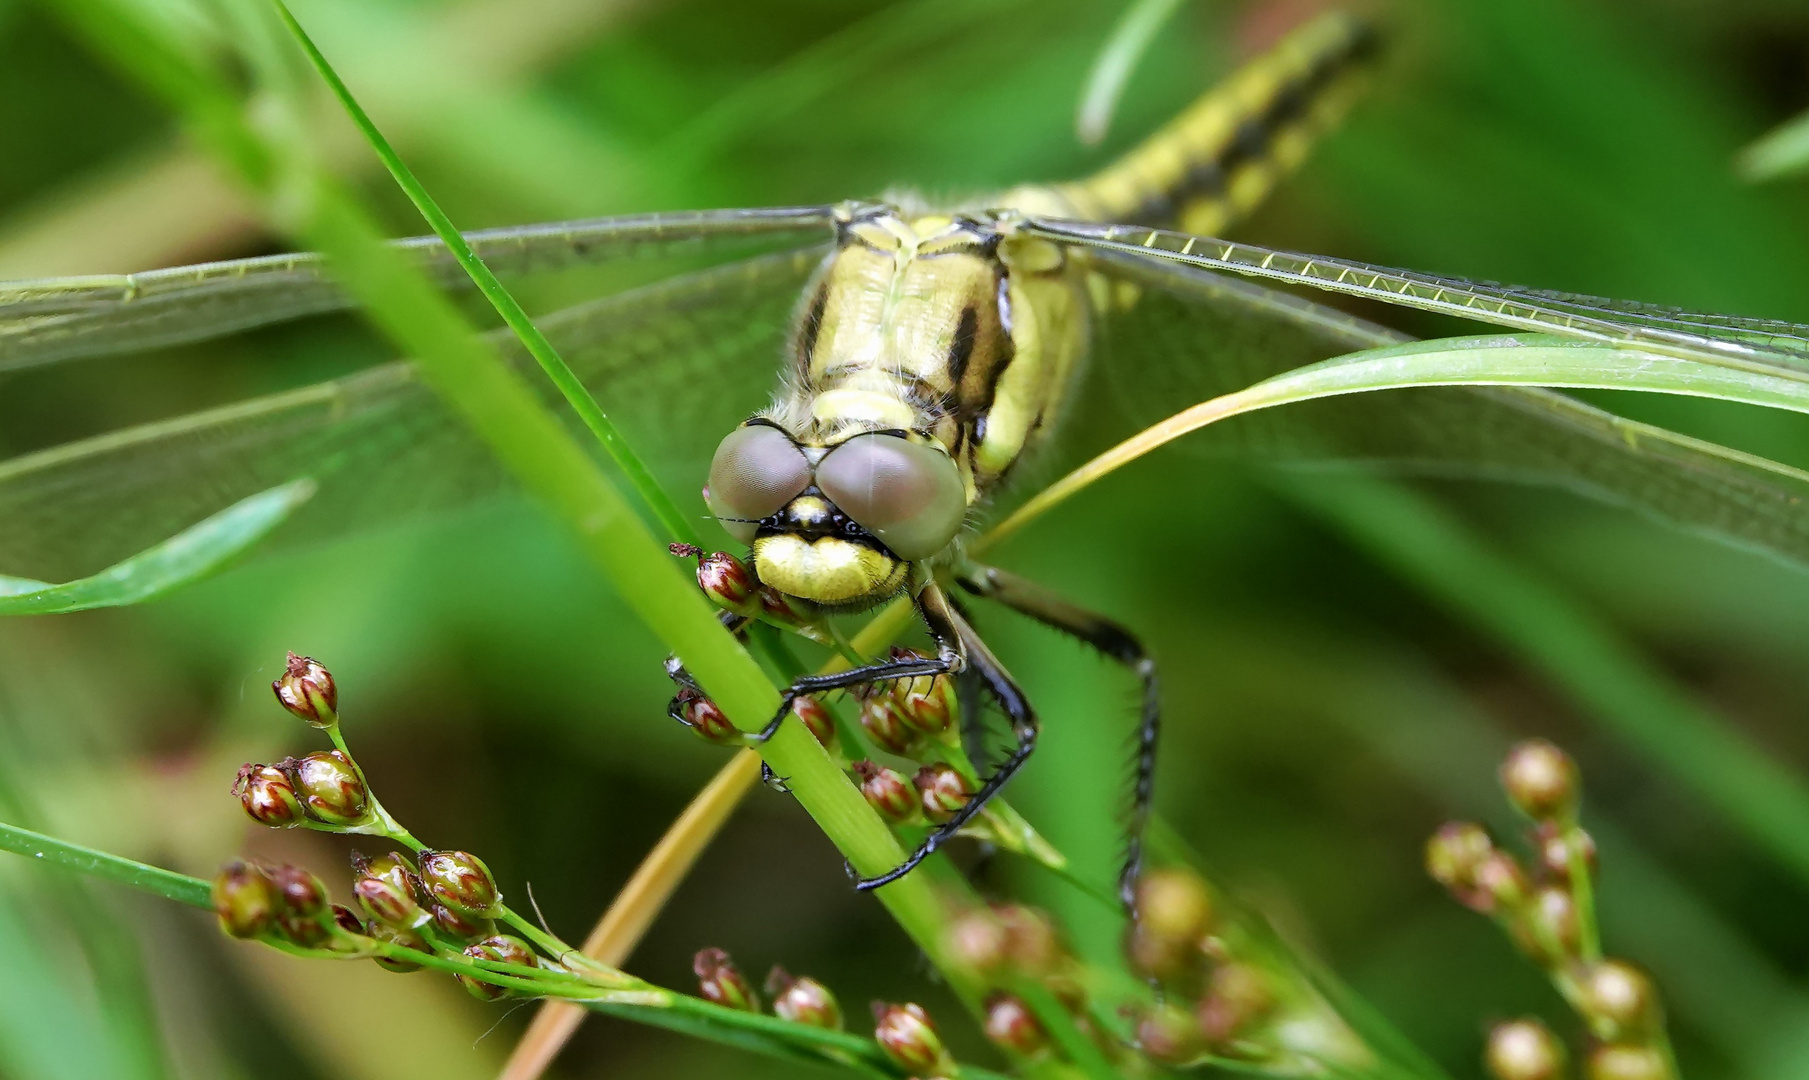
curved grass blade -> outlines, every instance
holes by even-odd
[[[509,292],[501,284],[397,154],[282,0],[271,0],[278,15],[401,188],[478,288],[546,373],[624,474],[645,504],[665,528],[670,539],[698,545],[695,529],[654,479],[650,471],[621,436],[590,393]]]
[[[1438,339],[1367,350],[1298,369],[1188,408],[1103,452],[1037,494],[982,539],[981,547],[991,545],[1110,472],[1181,436],[1224,419],[1277,406],[1342,395],[1399,388],[1470,385],[1600,388],[1697,396],[1802,412],[1809,411],[1809,380],[1791,379],[1779,372],[1761,373],[1626,348],[1532,336]],[[1714,446],[1715,456],[1809,482],[1809,476],[1761,458]]]
[[[211,908],[209,883],[200,879],[61,840],[5,823],[0,823],[0,849],[79,873],[113,881],[181,903],[204,909]]]
[[[1771,130],[1740,151],[1735,160],[1735,171],[1745,180],[1756,183],[1780,179],[1809,170],[1809,112],[1805,112]]]
[[[1129,77],[1162,28],[1181,5],[1182,0],[1136,0],[1126,10],[1112,30],[1088,75],[1076,117],[1076,135],[1082,146],[1097,146],[1105,137]]]
[[[317,490],[313,480],[301,479],[246,498],[169,539],[92,576],[61,584],[0,576],[0,616],[52,614],[134,604],[153,599],[210,574],[263,539]]]

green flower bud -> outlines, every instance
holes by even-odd
[[[305,947],[317,947],[327,940],[329,933],[323,921],[327,907],[326,889],[314,875],[298,867],[285,865],[268,873],[281,903],[277,916],[278,926],[286,938]]]
[[[908,1073],[919,1076],[944,1076],[952,1072],[953,1064],[933,1023],[924,1009],[915,1003],[891,1004],[876,1001],[871,1004],[876,1023],[875,1038],[890,1058]]]
[[[1508,853],[1497,850],[1484,857],[1474,870],[1475,889],[1468,902],[1486,912],[1514,910],[1525,903],[1530,886],[1527,875],[1516,859]]]
[[[821,983],[810,977],[793,977],[780,966],[773,966],[765,983],[766,992],[772,996],[772,1006],[774,1014],[785,1020],[833,1030],[842,1029],[843,1020],[839,1004],[831,992]]]
[[[1574,761],[1562,750],[1548,740],[1535,739],[1522,742],[1512,748],[1500,768],[1500,780],[1511,802],[1522,813],[1536,821],[1574,819],[1580,797],[1580,781]]]
[[[287,774],[309,817],[324,824],[343,827],[362,825],[370,820],[369,797],[364,781],[348,757],[338,750],[316,752],[297,759],[287,759],[278,766]]]
[[[837,733],[833,716],[828,709],[813,697],[798,697],[793,700],[791,710],[823,747],[833,751],[837,742]]]
[[[1201,1032],[1209,1044],[1221,1045],[1237,1039],[1262,1020],[1275,1008],[1276,1001],[1269,976],[1253,965],[1240,962],[1227,962],[1216,967],[1209,978],[1206,998],[1200,1004],[1197,1017]]]
[[[418,857],[419,862],[418,875],[429,896],[439,903],[469,916],[492,916],[502,901],[494,879],[483,861],[473,854],[459,851],[422,852]]]
[[[381,921],[372,921],[368,927],[368,935],[375,940],[431,954],[432,950],[424,938],[412,930],[399,928]],[[406,973],[419,970],[422,965],[413,961],[383,956],[374,956],[375,962],[387,970],[398,973]]]
[[[1135,1035],[1136,1044],[1143,1054],[1159,1063],[1167,1065],[1186,1065],[1197,1059],[1202,1051],[1201,1033],[1192,1014],[1176,1005],[1165,1003],[1153,1006],[1137,1023]]]
[[[259,867],[240,859],[227,863],[214,879],[211,894],[213,907],[223,932],[235,938],[254,938],[271,929],[281,908],[281,899],[273,883]]]
[[[336,687],[330,672],[316,661],[290,652],[287,656],[285,673],[272,683],[272,688],[280,704],[291,713],[318,728],[330,728],[338,722],[336,710]]]
[[[726,1007],[751,1012],[759,1012],[761,1008],[760,1000],[750,984],[726,951],[714,947],[702,949],[694,955],[693,969],[700,983],[700,995],[707,1000]]]
[[[682,687],[668,706],[668,715],[690,729],[706,741],[720,745],[741,745],[744,736],[714,701],[691,687]]]
[[[1655,1048],[1647,1046],[1619,1045],[1598,1046],[1588,1058],[1588,1080],[1673,1080],[1673,1075],[1663,1055]]]
[[[909,757],[920,741],[920,733],[906,724],[899,713],[897,704],[890,694],[881,690],[872,690],[861,698],[859,722],[870,739],[880,748],[901,756]]]
[[[973,797],[975,789],[956,769],[945,763],[937,762],[922,766],[912,781],[920,796],[920,805],[925,817],[933,823],[941,824],[951,820]]]
[[[255,821],[272,828],[287,828],[302,824],[306,815],[287,774],[276,766],[247,763],[238,772],[232,790],[249,816]]]
[[[888,822],[899,824],[911,821],[919,815],[919,801],[917,793],[902,773],[866,759],[853,762],[852,768],[858,779],[863,797]]]
[[[1659,1028],[1660,1011],[1657,992],[1648,976],[1629,963],[1616,959],[1606,959],[1589,967],[1581,976],[1578,1009],[1593,1030],[1613,1041],[1626,1041]]]
[[[1451,822],[1441,827],[1426,844],[1425,861],[1430,876],[1441,885],[1461,896],[1475,889],[1475,869],[1494,849],[1488,833],[1482,826],[1467,822]]]
[[[899,719],[905,726],[922,735],[932,737],[940,736],[951,731],[957,710],[956,696],[951,678],[944,675],[924,675],[902,679],[891,684],[890,695]],[[893,660],[928,659],[923,654],[895,646],[891,654]]]
[[[1490,1032],[1485,1053],[1485,1063],[1493,1080],[1560,1080],[1564,1070],[1565,1056],[1563,1044],[1543,1023],[1532,1017],[1496,1025]]]
[[[468,946],[462,952],[471,959],[507,963],[525,967],[538,967],[538,958],[529,945],[521,939],[512,935],[496,934]],[[511,989],[464,975],[455,975],[456,980],[473,996],[480,1000],[493,1001],[513,993]]]
[[[1579,849],[1586,872],[1594,873],[1598,856],[1593,838],[1581,828],[1575,826],[1563,827],[1554,822],[1541,822],[1535,830],[1534,839],[1542,869],[1554,879],[1568,884],[1571,876],[1571,857],[1573,844]]]
[[[354,854],[353,865],[357,873],[353,887],[354,896],[362,910],[373,920],[396,928],[414,930],[426,924],[432,916],[421,906],[419,879],[404,858],[393,852],[372,858]]]
[[[1021,999],[1006,993],[998,993],[987,999],[985,1007],[984,1032],[989,1040],[1015,1054],[1028,1057],[1039,1053],[1048,1046],[1048,1037],[1041,1024]]]

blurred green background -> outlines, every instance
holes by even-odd
[[[1809,1077],[1809,579],[1794,570],[1559,493],[1451,483],[1406,488],[1304,479],[1167,451],[1091,490],[997,553],[997,559],[1135,627],[1165,665],[1169,724],[1157,802],[1217,877],[1328,962],[1457,1077],[1473,1077],[1487,1022],[1535,1010],[1574,1035],[1563,1005],[1492,927],[1443,896],[1418,867],[1423,837],[1453,813],[1503,820],[1492,764],[1511,737],[1549,735],[1581,760],[1602,857],[1604,939],[1661,980],[1686,1076]],[[0,818],[202,874],[239,849],[309,864],[343,890],[344,843],[251,829],[226,791],[236,764],[317,747],[267,697],[285,648],[321,657],[339,677],[350,739],[386,802],[419,836],[482,853],[517,900],[532,892],[552,926],[578,937],[724,755],[665,720],[661,649],[537,511],[509,503],[265,558],[146,608],[0,623]],[[874,195],[898,184],[949,197],[1089,171],[1181,107],[1308,4],[1186,4],[1135,73],[1108,145],[1085,151],[1072,137],[1074,105],[1120,4],[1071,0],[461,0],[298,0],[293,7],[451,214],[466,228],[667,208],[784,204]],[[1749,187],[1733,176],[1737,148],[1809,104],[1809,5],[1778,0],[1407,0],[1378,8],[1396,47],[1355,118],[1238,235],[1270,244],[1428,270],[1748,314],[1809,320],[1809,186]],[[142,1015],[178,1076],[489,1077],[529,1015],[475,1004],[448,980],[299,961],[222,940],[197,913],[0,860],[0,1076],[154,1075]],[[271,238],[158,108],[94,61],[41,9],[0,1],[0,277],[115,271],[273,250]],[[653,980],[687,987],[692,952],[716,944],[758,973],[776,962],[826,981],[857,1020],[871,997],[920,1000],[943,1014],[957,1049],[988,1054],[878,906],[848,889],[838,856],[788,798],[756,791],[663,915],[629,966]],[[144,365],[105,358],[0,380],[0,451],[7,455],[337,374],[382,356],[348,321]],[[979,624],[1046,714],[1046,738],[1012,799],[1095,879],[1112,873],[1121,793],[1135,688],[1074,645],[995,611]],[[592,1019],[556,1067],[560,1076],[781,1075],[785,1067],[614,1021]],[[1607,406],[1804,465],[1809,437],[1797,416],[1601,396]],[[1114,949],[1115,924],[1061,883],[1003,860],[978,868],[983,887],[1055,908],[1085,953]],[[332,152],[404,235],[423,230],[349,137]],[[1398,312],[1381,315],[1404,330],[1442,329]]]

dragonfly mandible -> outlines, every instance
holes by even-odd
[[[703,260],[702,268],[540,315],[539,322],[672,491],[694,491],[710,475],[709,509],[754,550],[754,568],[770,585],[837,611],[910,592],[939,647],[933,658],[883,663],[793,685],[786,698],[873,681],[970,669],[1011,719],[1016,745],[975,798],[877,886],[907,870],[970,820],[1029,757],[1038,731],[1033,707],[947,594],[952,584],[1073,634],[1135,671],[1145,685],[1131,847],[1119,884],[1127,899],[1139,865],[1137,835],[1149,799],[1158,719],[1154,663],[1130,631],[965,553],[963,541],[981,515],[1025,493],[1011,484],[1190,404],[1332,356],[1407,340],[1401,334],[1243,277],[1339,292],[1509,326],[1802,379],[1805,328],[1467,282],[1209,239],[1254,206],[1352,102],[1373,47],[1364,25],[1336,14],[1305,25],[1117,164],[1079,183],[1027,186],[950,209],[906,199],[824,206],[646,215],[478,232],[473,246],[504,279],[522,287],[647,253]],[[469,500],[502,487],[501,471],[402,361],[327,383],[57,447],[0,463],[0,571],[51,578],[81,574],[143,548],[242,498],[304,476],[320,486],[284,538],[319,537]],[[1300,462],[1360,460],[1561,485],[1795,559],[1809,559],[1809,479],[1785,467],[1624,420],[1549,390],[1471,385],[1319,401],[1214,429],[1198,443]],[[347,307],[319,258],[295,254],[112,277],[0,284],[0,371],[195,342]],[[465,286],[464,274],[433,239],[398,243],[450,290]],[[1112,413],[1075,439],[1064,413]],[[780,394],[769,397],[775,359],[785,367]]]

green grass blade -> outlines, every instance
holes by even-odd
[[[0,822],[0,849],[76,872],[116,882],[178,902],[205,909],[211,908],[209,883],[200,879],[61,840]]]
[[[1356,476],[1341,476],[1330,482],[1291,477],[1283,488],[1295,500],[1338,526],[1364,549],[1441,604],[1498,639],[1566,691],[1593,716],[1659,768],[1677,778],[1794,872],[1800,881],[1809,882],[1809,785],[1647,664],[1613,630],[1567,600],[1560,591],[1497,552],[1423,498],[1402,487]]]
[[[1609,389],[1700,397],[1809,413],[1809,380],[1782,370],[1760,371],[1596,343],[1533,335],[1433,339],[1366,350],[1292,370],[1241,390],[1202,402],[1148,428],[1085,463],[1033,497],[985,537],[982,547],[995,543],[1099,479],[1159,447],[1210,424],[1264,409],[1342,395],[1415,387],[1462,386],[1520,386]],[[1777,464],[1716,446],[1728,459],[1782,469]]]
[[[213,573],[267,536],[315,492],[314,482],[304,479],[253,495],[157,545],[86,578],[60,584],[0,576],[0,616],[53,614],[135,604],[154,599]]]
[[[628,479],[633,488],[669,534],[669,539],[698,545],[695,529],[655,481],[651,473],[618,432],[591,394],[509,292],[500,283],[378,129],[361,105],[282,0],[272,0],[273,6],[306,55],[401,188],[481,292],[524,345]]]
[[[1754,182],[1770,181],[1802,173],[1809,168],[1809,112],[1805,112],[1768,132],[1741,151],[1735,160],[1736,170],[1742,178]]]
[[[1076,136],[1084,146],[1097,146],[1105,137],[1128,79],[1163,27],[1181,5],[1182,0],[1134,0],[1114,27],[1088,75],[1076,117]]]

